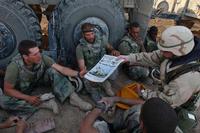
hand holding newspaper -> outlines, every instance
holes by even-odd
[[[104,55],[101,59],[89,72],[85,74],[84,78],[85,78],[93,82],[104,82],[114,71],[119,65],[122,61],[123,63],[123,59],[120,59],[117,57],[109,55]]]

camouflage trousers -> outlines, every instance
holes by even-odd
[[[140,117],[140,115],[142,104],[138,104],[140,105],[135,105],[129,109],[125,111],[121,109],[118,109],[116,110],[116,114],[114,118],[113,125],[115,130],[118,131],[126,129],[127,132],[138,133],[139,133],[140,129],[139,127],[140,123],[139,119]]]
[[[38,107],[34,106],[31,105],[24,100],[20,100],[15,98],[4,95],[1,95],[0,98],[0,104],[1,108],[2,108],[10,113],[14,115],[28,115],[33,113],[38,110]]]
[[[53,87],[53,92],[58,99],[59,101],[64,102],[68,96],[72,95],[71,94],[74,90],[74,88],[69,80],[65,77],[53,69],[52,68],[48,68],[50,69],[47,69],[44,75],[34,86],[38,86],[40,83],[44,83],[51,85],[52,89]],[[17,99],[13,97],[11,97],[7,96],[3,94],[1,95],[0,96],[0,107],[12,113],[17,114],[27,114],[35,112],[37,109],[38,111],[38,107],[33,106],[28,103],[24,100]],[[27,95],[31,95],[31,92],[26,92]],[[34,92],[34,87],[33,90]]]
[[[55,70],[51,68],[49,69],[48,69],[46,74],[44,76],[44,82],[48,83],[50,82],[52,89],[53,87],[53,92],[58,99],[59,100],[63,103],[66,99],[68,97],[73,93],[75,89],[73,85],[71,83],[66,77],[59,73]]]
[[[111,88],[111,85],[109,81],[107,80],[102,83],[92,82],[88,80],[84,79],[84,82],[83,80],[85,87],[86,91],[90,94],[92,99],[96,102],[100,100],[101,100],[101,98],[106,96],[104,92],[105,89]]]
[[[129,68],[128,66],[127,74],[131,79],[136,80],[142,80],[148,77],[149,73],[149,68],[138,66],[130,66]]]

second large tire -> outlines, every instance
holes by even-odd
[[[58,35],[57,36],[62,48],[66,49],[65,50],[66,58],[67,56],[66,63],[69,64],[76,64],[75,51],[76,46],[78,41],[76,37],[74,37],[76,33],[75,34],[75,30],[80,23],[81,23],[85,20],[93,17],[98,19],[102,21],[107,26],[109,34],[109,42],[115,46],[116,45],[118,40],[124,35],[125,27],[125,23],[124,12],[118,0],[62,0],[58,6],[58,8],[57,6],[59,16],[57,20],[59,25],[59,29],[57,31]]]

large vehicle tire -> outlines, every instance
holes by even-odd
[[[25,5],[22,1],[16,0],[0,0],[0,68],[5,68],[6,66],[15,54],[16,56],[18,43],[22,40],[29,39],[35,41],[40,45],[41,41],[41,29],[37,18],[35,14],[29,6]]]
[[[61,46],[63,48],[67,58],[66,59],[66,64],[76,64],[75,51],[77,45],[81,36],[80,29],[82,23],[89,22],[98,25],[105,31],[108,37],[110,43],[115,47],[117,43],[120,38],[124,35],[125,27],[126,22],[125,21],[124,12],[118,0],[62,0],[57,7],[59,16],[55,21],[58,21],[59,27],[57,33],[59,33],[57,36]]]

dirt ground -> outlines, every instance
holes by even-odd
[[[85,115],[86,112],[81,111],[80,109],[69,104],[69,103],[68,99],[62,106],[59,102],[60,112],[58,115],[54,115],[51,111],[42,109],[37,112],[30,117],[30,119],[28,119],[28,122],[32,122],[47,118],[51,117],[51,118],[53,117],[55,121],[56,127],[54,130],[48,132],[51,133],[78,133],[79,131],[79,126],[81,121]],[[132,82],[132,81],[127,78],[124,74],[121,74],[115,81],[111,81],[113,84],[113,90],[116,92],[118,90],[125,84]],[[11,128],[5,129],[0,130],[1,133],[14,133],[15,127]],[[88,96],[81,94],[81,97],[86,100],[90,102],[92,101],[88,98]],[[40,93],[45,91],[46,92],[45,88],[42,88],[42,91],[39,91]],[[0,113],[6,113],[4,112],[0,111],[2,112]]]
[[[76,107],[74,107],[68,103],[70,102],[68,101],[66,101],[63,105],[59,104],[60,109],[60,113],[58,115],[54,115],[51,111],[42,109],[37,112],[32,116],[28,120],[28,122],[32,122],[47,118],[54,118],[56,126],[57,127],[53,130],[48,132],[49,133],[78,133],[81,120],[82,120],[85,115],[86,112],[81,111],[81,110]],[[120,71],[119,74],[115,80],[110,80],[112,84],[113,89],[115,92],[125,85],[126,84],[134,82],[130,80]],[[15,127],[11,127],[13,128],[4,129],[0,130],[1,133],[14,133]],[[200,129],[200,125],[199,123],[194,131],[191,131],[191,133],[199,133]],[[92,101],[88,98],[88,96],[81,94],[81,97],[86,100],[90,102]],[[112,116],[109,116],[105,115],[104,117],[107,119],[110,119],[112,122]],[[200,110],[199,108],[198,115],[198,120],[200,123]],[[155,85],[151,86],[146,86],[151,88],[154,87],[155,87]],[[43,89],[42,93],[44,91]]]

